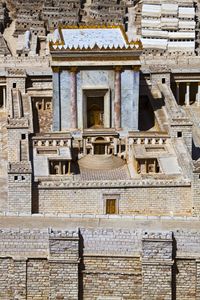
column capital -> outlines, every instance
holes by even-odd
[[[58,67],[52,67],[53,72],[55,73],[59,73],[60,72],[60,68]]]
[[[140,65],[138,66],[139,65],[135,66],[132,66],[132,70],[136,72],[139,72],[141,67]]]
[[[68,70],[72,73],[77,73],[78,72],[78,68],[76,67],[72,67]]]
[[[122,72],[122,66],[114,66],[115,73],[116,72]]]

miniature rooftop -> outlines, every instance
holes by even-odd
[[[72,26],[67,27],[59,28],[54,31],[51,44],[54,50],[57,49],[92,49],[96,47],[100,49],[111,49],[116,48],[123,49],[123,48],[127,49],[131,49],[140,50],[142,45],[140,41],[130,42],[129,43],[128,38],[122,26],[78,26],[80,27]]]

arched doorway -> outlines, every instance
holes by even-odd
[[[94,155],[105,155],[105,147],[106,141],[103,139],[105,138],[99,137],[95,140],[94,147]]]

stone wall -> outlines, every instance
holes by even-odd
[[[139,257],[107,257],[99,256],[95,257],[84,257],[83,263],[85,268],[83,272],[83,283],[84,299],[91,300],[96,300],[100,296],[106,296],[125,297],[121,299],[131,299],[135,300],[140,298],[142,289],[142,282],[141,263]],[[102,292],[102,285],[105,288]]]
[[[190,215],[192,212],[192,208],[191,187],[182,185],[177,187],[173,186],[168,187],[164,185],[159,187],[159,184],[155,182],[154,187],[146,186],[127,188],[124,182],[124,187],[112,188],[112,184],[106,188],[101,188],[93,186],[88,183],[91,188],[83,187],[85,188],[80,188],[81,183],[76,183],[77,185],[76,189],[60,187],[62,188],[45,188],[40,185],[38,193],[39,197],[33,201],[38,201],[39,213],[74,213],[105,214],[105,200],[107,195],[115,197],[118,196],[118,208],[119,214],[126,215],[174,215]]]
[[[96,229],[86,227],[69,231],[48,229],[32,230],[8,230],[0,229],[0,298],[10,300],[17,298],[22,300],[73,299],[92,300],[101,299],[118,299],[131,300],[136,299],[149,300],[160,299],[195,300],[200,298],[199,282],[199,251],[200,231],[185,230],[151,232],[140,229],[135,230],[125,229],[100,228]],[[182,252],[185,248],[188,254]]]

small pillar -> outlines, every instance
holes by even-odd
[[[200,82],[198,82],[198,89],[196,97],[196,100],[197,106],[200,106]]]
[[[185,101],[185,105],[188,106],[190,105],[190,83],[186,83],[186,88]]]
[[[118,142],[118,141],[115,137],[114,142],[114,155],[117,155],[118,154],[117,150]]]
[[[116,129],[120,129],[121,127],[121,67],[116,67],[115,70],[115,91],[114,108],[114,126]]]
[[[4,87],[3,90],[3,107],[6,108],[7,107],[6,94],[6,87]]]
[[[178,81],[176,84],[176,96],[177,104],[179,104],[180,100],[180,84]]]
[[[83,139],[83,154],[86,155],[87,155],[86,143],[86,139]]]
[[[76,79],[77,67],[76,69],[75,67],[70,69],[71,77],[70,97],[71,105],[71,127],[72,129],[76,129],[77,127],[77,90],[77,84]]]
[[[53,70],[53,127],[52,125],[53,131],[61,131],[61,99],[60,82],[60,70],[58,67],[54,67]]]
[[[108,145],[105,145],[105,155],[108,155]]]
[[[68,175],[71,175],[71,161],[69,161],[68,164]]]

